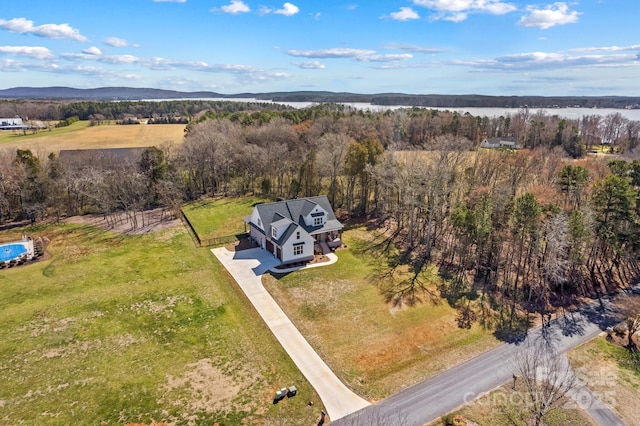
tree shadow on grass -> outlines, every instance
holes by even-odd
[[[527,315],[517,315],[512,323],[509,323],[506,319],[499,321],[493,334],[497,339],[506,342],[518,344],[523,342],[527,339],[529,331],[532,326],[531,318]]]

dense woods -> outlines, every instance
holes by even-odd
[[[183,202],[205,196],[233,196],[253,193],[275,199],[327,194],[334,207],[355,219],[376,223],[387,239],[380,246],[394,254],[375,281],[392,303],[415,303],[430,296],[427,282],[433,282],[433,266],[437,266],[442,295],[460,311],[459,325],[466,328],[475,321],[500,329],[520,328],[527,313],[546,313],[553,305],[566,304],[579,295],[599,296],[619,286],[630,284],[640,276],[640,162],[638,158],[640,124],[615,114],[570,120],[543,112],[531,114],[527,109],[502,117],[478,117],[459,113],[416,108],[374,113],[331,104],[298,110],[262,105],[181,101],[161,103],[83,103],[39,105],[41,119],[90,119],[98,115],[121,120],[124,113],[144,117],[189,117],[183,145],[151,147],[121,160],[103,153],[67,157],[24,150],[0,152],[0,222],[101,212],[108,221],[128,217],[136,227],[137,213],[156,206],[176,211]],[[514,137],[526,148],[516,151],[479,148],[481,140],[493,137]],[[608,154],[588,154],[597,147],[605,147]],[[2,103],[1,116],[9,105],[15,108],[21,103]]]

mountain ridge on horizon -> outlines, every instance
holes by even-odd
[[[249,98],[279,102],[346,103],[355,102],[370,103],[374,105],[389,106],[394,105],[428,107],[495,107],[518,108],[523,106],[548,108],[569,107],[602,108],[640,108],[640,97],[612,96],[523,96],[479,95],[475,94],[455,95],[388,93],[364,94],[345,92],[317,91],[303,91],[224,94],[210,91],[201,91],[189,92],[152,88],[114,87],[102,87],[83,89],[61,86],[49,87],[17,87],[6,89],[0,89],[0,99],[16,99],[100,101],[132,101],[165,99],[170,100],[208,98],[232,99]]]

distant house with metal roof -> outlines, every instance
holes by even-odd
[[[506,149],[513,149],[515,150],[523,148],[516,137],[495,137],[493,138],[486,138],[481,142],[480,147],[484,148],[493,149],[497,149],[501,148]]]
[[[314,258],[315,248],[324,253],[341,245],[340,237],[343,226],[336,218],[335,214],[326,196],[317,196],[255,205],[252,214],[243,220],[250,226],[249,235],[261,247],[271,253],[280,260],[283,264],[308,261]]]
[[[0,118],[0,130],[23,130],[31,128],[29,125],[24,124],[22,118]]]

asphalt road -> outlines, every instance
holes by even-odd
[[[513,376],[515,359],[531,345],[544,344],[553,347],[557,353],[563,353],[595,337],[608,327],[616,323],[608,298],[602,306],[597,302],[552,321],[548,327],[537,327],[514,341],[503,344],[468,361],[444,372],[430,379],[415,385],[372,405],[332,423],[335,426],[368,425],[390,426],[395,425],[421,425],[430,422],[511,380]],[[576,396],[582,407],[601,425],[613,426],[624,424],[618,416],[607,406],[598,401],[588,390]]]

